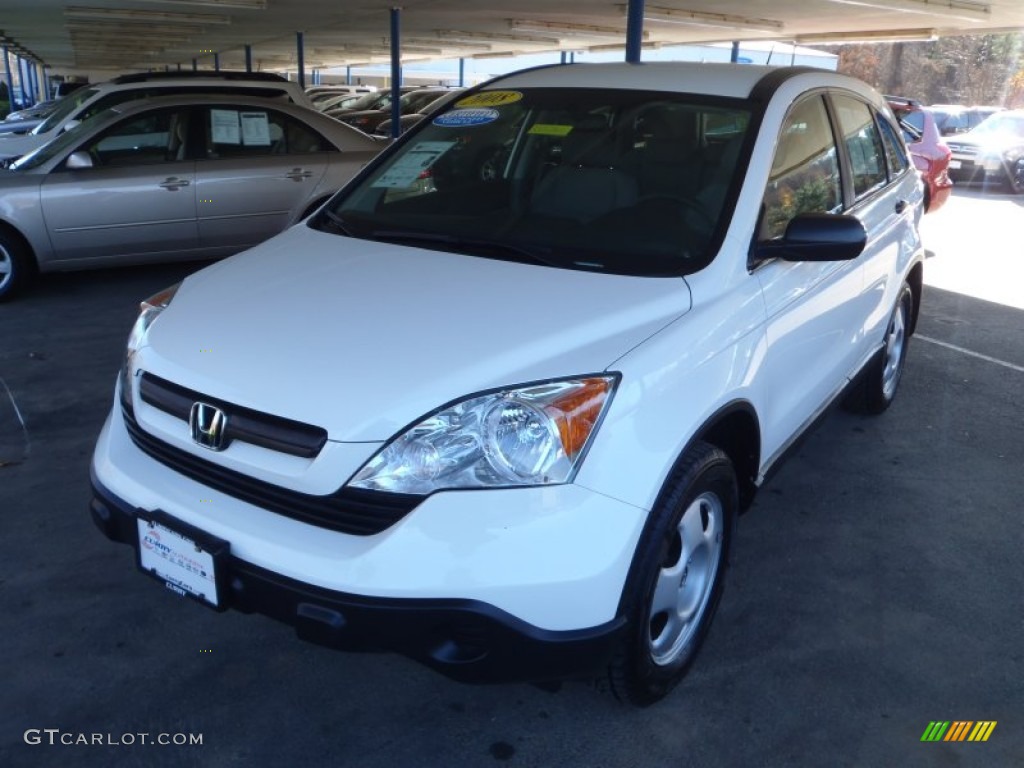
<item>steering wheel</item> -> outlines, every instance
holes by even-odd
[[[639,207],[651,205],[671,205],[685,208],[693,212],[707,224],[709,229],[713,229],[717,223],[716,219],[706,208],[703,203],[693,198],[663,193],[665,194],[653,194],[642,196],[638,199],[636,205]]]

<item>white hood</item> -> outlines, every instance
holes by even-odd
[[[153,326],[140,362],[149,371],[208,396],[326,428],[335,441],[383,441],[436,407],[479,391],[537,380],[598,372],[690,308],[690,293],[683,278],[639,278],[557,269],[365,241],[315,231],[300,224],[254,249],[210,267],[185,281],[172,303]]]

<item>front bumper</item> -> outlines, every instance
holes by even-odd
[[[108,538],[137,547],[136,516],[157,511],[230,545],[224,562],[224,607],[263,614],[292,625],[303,639],[341,649],[381,649],[405,654],[457,680],[484,682],[578,677],[603,666],[626,625],[618,603],[647,512],[575,485],[434,494],[385,531],[369,536],[348,535],[267,511],[254,501],[205,486],[144,452],[130,439],[119,407],[115,407],[101,432],[92,463],[93,519]]]
[[[225,606],[247,613],[260,613],[293,626],[301,639],[332,648],[351,651],[392,651],[411,657],[453,679],[465,682],[484,683],[555,680],[590,675],[607,663],[627,624],[621,615],[600,626],[579,630],[556,631],[537,628],[483,602],[465,599],[408,599],[367,597],[330,590],[299,582],[229,555],[227,562],[229,591]],[[89,507],[95,524],[111,540],[137,547],[136,510],[104,488],[92,473],[93,498]]]

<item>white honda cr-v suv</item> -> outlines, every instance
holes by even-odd
[[[93,461],[93,517],[107,536],[135,547],[138,565],[173,591],[216,608],[260,612],[295,626],[302,638],[341,648],[379,648],[407,654],[454,678],[474,681],[547,680],[607,670],[615,692],[638,705],[658,700],[687,672],[719,603],[736,517],[790,445],[840,396],[874,413],[885,409],[896,394],[922,291],[921,186],[885,101],[860,81],[817,69],[699,64],[617,64],[544,67],[499,78],[462,96],[409,132],[309,219],[251,250],[200,271],[143,303]]]

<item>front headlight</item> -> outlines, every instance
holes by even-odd
[[[144,345],[149,330],[153,323],[163,310],[169,305],[180,285],[179,282],[151,296],[140,303],[139,313],[130,333],[126,346],[126,353],[120,376],[121,401],[130,406],[130,381],[133,355]]]
[[[127,352],[129,356],[142,347],[149,329],[158,316],[170,304],[181,283],[177,283],[151,296],[140,303],[139,314],[130,333],[127,344]]]
[[[608,405],[619,377],[615,375],[600,375],[525,386],[467,398],[428,416],[391,441],[368,462],[347,484],[353,488],[423,495],[439,490],[564,484],[572,479]]]

